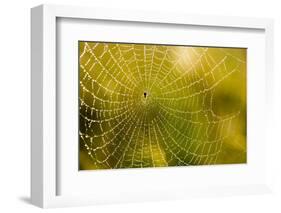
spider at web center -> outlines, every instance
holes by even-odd
[[[145,91],[144,93],[144,98],[146,98],[147,97],[147,93]]]
[[[151,99],[150,94],[147,90],[143,90],[143,93],[141,95],[141,102],[145,105],[149,105],[150,104],[152,100]]]
[[[144,90],[143,93],[143,99],[144,101],[148,101],[148,100],[150,96],[150,95],[147,90]]]

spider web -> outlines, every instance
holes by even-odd
[[[214,100],[214,95],[217,88],[235,73],[243,71],[246,64],[245,59],[230,48],[217,48],[178,46],[107,43],[95,42],[79,42],[80,87],[79,104],[80,119],[79,128],[80,152],[85,149],[92,169],[129,168],[212,164],[216,164],[217,158],[223,147],[224,140],[229,137],[233,121],[239,117],[241,110],[241,106],[229,113],[221,115],[217,112],[220,107]]]

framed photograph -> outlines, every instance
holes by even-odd
[[[76,7],[44,5],[31,9],[32,73],[32,100],[31,195],[32,203],[41,207],[51,207],[154,200],[179,199],[191,197],[252,194],[271,192],[271,176],[269,159],[272,100],[271,96],[273,72],[273,21],[268,19],[185,15],[187,14],[169,14],[135,11],[123,11]]]

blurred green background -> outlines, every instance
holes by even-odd
[[[247,50],[243,48],[224,48],[183,46],[92,42],[79,41],[79,75],[80,81],[79,108],[79,170],[126,168],[161,167],[172,166],[223,164],[247,163],[246,130],[246,56]]]

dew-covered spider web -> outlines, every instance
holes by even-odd
[[[80,80],[79,109],[79,142],[80,148],[79,159],[80,169],[103,169],[156,167],[215,164],[246,163],[246,49],[240,48],[223,48],[142,44],[91,42],[83,42],[79,41],[79,76]]]

